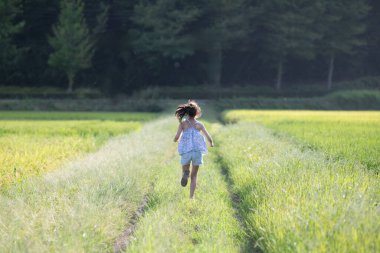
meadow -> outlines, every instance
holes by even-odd
[[[377,252],[380,247],[380,193],[380,180],[376,165],[370,159],[378,146],[363,145],[355,148],[357,153],[365,146],[367,155],[354,157],[354,151],[343,153],[331,152],[347,143],[353,143],[354,135],[342,135],[330,133],[329,147],[313,142],[310,136],[296,133],[323,126],[322,121],[333,130],[345,128],[357,130],[363,142],[376,137],[377,112],[226,111],[222,116],[228,124],[224,125],[216,120],[219,115],[210,107],[205,109],[203,121],[217,144],[204,159],[206,163],[200,168],[195,200],[189,200],[189,189],[180,186],[181,173],[176,143],[172,142],[178,124],[173,117],[147,116],[147,120],[131,121],[132,114],[83,115],[67,113],[64,120],[36,114],[32,119],[24,119],[30,115],[2,115],[1,138],[9,136],[50,140],[54,138],[77,138],[75,145],[73,139],[67,139],[73,154],[60,161],[60,165],[42,172],[36,177],[26,174],[24,179],[3,188],[0,195],[0,252],[248,252]],[[116,117],[125,117],[124,121],[111,120]],[[44,149],[37,147],[35,157]],[[57,146],[66,146],[52,143],[51,150]],[[60,159],[52,158],[51,163]],[[323,132],[317,132],[320,138]]]
[[[173,118],[165,118],[144,124],[141,130],[128,135],[114,138],[97,151],[81,159],[68,163],[60,169],[39,177],[35,177],[9,187],[0,195],[0,252],[7,252],[97,252],[124,251],[123,247],[118,249],[116,241],[127,245],[127,252],[187,252],[191,251],[212,252],[238,252],[242,246],[243,231],[239,222],[235,217],[235,213],[226,181],[219,168],[215,154],[206,157],[207,170],[202,171],[202,179],[198,184],[200,194],[198,199],[188,201],[188,188],[182,188],[179,183],[181,174],[176,147],[171,138],[176,130],[177,124]],[[131,237],[123,238],[124,231],[130,226],[130,221],[145,198],[147,201],[143,215],[139,217],[136,229]],[[215,133],[221,126],[217,124],[209,127]],[[13,212],[9,214],[8,209],[12,208]]]
[[[6,188],[0,195],[0,252],[109,252],[113,250],[115,241],[123,232],[133,214],[137,209],[141,201],[151,188],[151,184],[157,174],[165,165],[165,161],[172,158],[172,152],[168,152],[174,147],[167,138],[168,130],[173,130],[168,122],[164,120],[160,120],[145,124],[141,130],[132,132],[125,136],[118,136],[110,140],[98,150],[87,155],[82,158],[66,163],[56,170],[38,177],[32,177],[17,184],[13,184]],[[154,132],[156,128],[169,129],[160,133]]]
[[[360,162],[369,169],[379,172],[380,168],[380,112],[376,111],[308,111],[274,110],[235,110],[231,111],[226,111],[223,116],[225,121],[230,122],[246,121],[259,123],[280,133],[284,133],[302,143],[306,146],[325,152],[325,154],[335,158],[348,160],[354,162]]]
[[[226,121],[236,123],[225,127],[218,137],[222,164],[227,169],[233,185],[233,190],[239,198],[240,203],[239,207],[240,213],[247,225],[247,234],[257,242],[257,246],[264,252],[376,252],[380,247],[380,220],[379,216],[380,188],[379,174],[377,172],[378,146],[370,144],[374,141],[378,143],[378,135],[376,135],[379,114],[375,112],[346,112],[242,111],[227,111],[224,115]],[[355,130],[349,134],[349,130]],[[347,143],[352,144],[346,147]]]
[[[107,141],[111,137],[118,135],[125,134],[140,129],[143,122],[153,119],[156,115],[149,113],[78,113],[28,112],[0,112],[0,187],[12,183],[21,181],[28,177],[42,174],[57,168],[67,160],[76,158],[86,153],[94,151]]]

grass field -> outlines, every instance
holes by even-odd
[[[21,182],[4,187],[0,194],[0,252],[112,252],[119,242],[125,243],[127,252],[366,252],[377,252],[380,248],[380,177],[377,172],[375,155],[377,146],[361,144],[341,153],[331,152],[351,142],[348,130],[361,136],[356,142],[369,142],[377,137],[378,114],[374,112],[345,112],[283,112],[278,115],[272,111],[229,111],[222,115],[233,124],[223,125],[215,121],[218,115],[206,107],[203,121],[215,140],[216,147],[211,149],[199,171],[198,186],[194,200],[188,200],[189,189],[180,187],[181,173],[176,143],[172,142],[178,124],[173,116],[152,120],[156,115],[146,116],[150,121],[131,119],[132,115],[104,116],[84,115],[65,113],[65,120],[52,120],[40,115],[27,119],[23,115],[3,116],[0,139],[19,136],[35,150],[37,158],[41,147],[33,148],[32,139],[49,140],[53,137],[67,139],[73,153],[62,161],[54,157],[50,162],[60,161],[59,169],[34,178],[27,173]],[[329,136],[337,136],[326,145],[313,140],[325,136],[326,128],[331,132]],[[309,128],[318,130],[314,139],[303,132],[309,132]],[[67,147],[59,142],[51,145],[51,151],[58,146]],[[349,129],[341,134],[334,128]],[[353,157],[354,152],[362,152],[363,156]],[[121,236],[130,229],[133,233],[128,236]],[[121,116],[124,120],[111,120]],[[75,152],[75,139],[79,148]],[[79,159],[75,153],[82,153]],[[14,161],[22,161],[20,156]]]
[[[144,195],[148,193],[157,174],[165,165],[165,161],[174,157],[171,151],[174,147],[172,143],[167,137],[174,128],[165,120],[159,120],[145,125],[141,130],[128,135],[114,138],[97,151],[73,162],[67,164],[60,169],[39,177],[35,177],[7,187],[0,196],[0,252],[110,252],[117,237],[122,234],[128,221],[136,210]],[[154,130],[158,129],[167,129],[160,132]]]
[[[126,121],[134,121],[145,122],[157,118],[157,113],[151,113],[143,112],[145,113],[135,112],[78,112],[61,112],[57,111],[51,112],[41,112],[19,111],[0,111],[0,120],[63,120],[93,120]]]
[[[142,122],[153,119],[156,115],[140,113],[63,113],[1,112],[0,118],[0,186],[15,182],[20,181],[30,176],[42,174],[58,167],[65,161],[95,150],[107,140],[113,136],[127,133],[141,128]]]
[[[236,110],[225,112],[224,119],[229,122],[244,121],[253,121],[275,130],[275,131],[288,134],[307,145],[322,151],[337,158],[349,160],[353,162],[360,162],[368,168],[380,172],[380,112],[356,111],[292,111]]]
[[[239,196],[241,203],[239,207],[241,215],[248,225],[248,235],[255,239],[263,252],[377,252],[380,248],[380,218],[379,214],[380,192],[380,179],[378,174],[373,173],[374,167],[369,170],[361,164],[378,158],[375,154],[379,147],[370,143],[376,136],[374,127],[378,124],[377,113],[314,112],[230,111],[223,116],[229,121],[239,122],[224,129],[218,137],[223,165],[227,168],[234,186],[234,192]],[[293,134],[302,140],[301,145],[290,138],[267,129],[259,124],[271,127],[277,131]],[[341,152],[332,154],[342,154],[342,159],[331,159],[330,155],[318,151],[330,152],[335,148]],[[362,141],[348,150],[341,146],[348,142],[352,144]],[[317,151],[304,146],[310,141]],[[358,130],[349,135],[344,128]],[[363,156],[356,156],[355,152],[360,152]],[[360,134],[360,138],[356,138],[355,133]],[[326,137],[325,128],[329,130]],[[354,159],[360,159],[358,164]],[[377,163],[370,163],[373,167]]]
[[[201,169],[197,197],[193,202],[188,200],[188,188],[182,188],[179,183],[181,174],[176,147],[171,138],[177,127],[174,119],[164,119],[143,125],[142,131],[133,133],[128,136],[114,139],[98,151],[59,170],[42,177],[37,177],[7,188],[0,197],[0,252],[109,252],[113,250],[115,242],[128,224],[129,220],[144,196],[149,196],[144,216],[139,219],[136,230],[128,247],[128,252],[239,252],[242,245],[243,232],[235,215],[227,185],[216,161],[215,154],[211,154],[205,159],[207,169]],[[221,127],[215,124],[215,129]],[[15,211],[9,213],[9,208]]]

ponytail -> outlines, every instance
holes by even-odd
[[[191,100],[189,100],[188,103],[184,104],[180,104],[177,108],[175,112],[175,115],[179,121],[180,122],[182,122],[183,119],[186,115],[192,117],[200,117],[201,115],[201,109],[195,101]]]

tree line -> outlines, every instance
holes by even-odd
[[[202,84],[219,85],[268,83],[280,91],[284,78],[292,82],[326,82],[326,89],[331,89],[335,75],[342,79],[379,73],[378,64],[380,60],[380,32],[377,26],[380,20],[380,4],[374,0],[233,0],[114,0],[104,1],[76,0],[0,0],[0,69],[1,85],[38,86],[66,86],[69,92],[77,85],[99,88],[108,93],[127,92],[149,85],[171,85]]]

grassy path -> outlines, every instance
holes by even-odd
[[[216,154],[212,152],[205,157],[205,167],[200,168],[198,186],[195,200],[189,200],[189,187],[184,188],[180,186],[181,173],[176,144],[172,142],[172,137],[175,132],[177,125],[173,118],[164,118],[146,124],[141,131],[113,139],[98,151],[79,160],[74,161],[62,168],[43,177],[31,179],[7,189],[0,195],[0,252],[111,252],[115,250],[115,243],[126,230],[144,198],[147,200],[143,216],[133,225],[137,228],[133,234],[128,236],[127,252],[239,252],[242,248],[241,243],[243,236],[239,223],[236,219],[226,181],[216,161]]]
[[[129,219],[136,210],[143,197],[151,188],[151,184],[160,170],[165,169],[165,162],[173,156],[173,144],[168,137],[176,130],[172,120],[166,118],[146,124],[141,131],[126,136],[115,138],[96,152],[80,160],[75,161],[58,170],[43,177],[27,180],[4,191],[0,196],[0,252],[104,252],[112,251],[114,242],[123,231]]]
[[[216,154],[212,150],[205,158],[205,165],[199,169],[196,197],[193,201],[189,199],[189,186],[183,189],[180,185],[181,174],[178,155],[173,148],[173,156],[167,162],[156,180],[154,191],[148,204],[148,209],[143,218],[139,221],[138,228],[134,234],[135,239],[129,246],[127,252],[240,252],[243,246],[241,246],[243,235],[240,225],[235,216],[235,211],[232,206],[230,195],[227,189],[227,184],[216,161]]]

